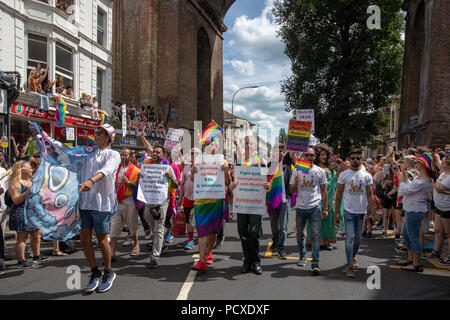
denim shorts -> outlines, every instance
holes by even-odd
[[[108,212],[102,212],[94,210],[80,210],[81,224],[81,229],[94,229],[95,233],[102,234],[107,234],[110,230],[110,221],[114,213]]]

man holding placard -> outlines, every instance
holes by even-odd
[[[165,150],[161,145],[153,147],[152,159],[146,160],[141,168],[138,193],[137,199],[146,203],[146,216],[154,236],[154,242],[150,259],[149,269],[157,267],[157,262],[161,253],[164,241],[165,225],[164,223],[170,199],[168,190],[169,186],[168,178],[173,187],[178,188],[179,183],[171,166],[161,164],[166,155]]]
[[[311,228],[312,248],[312,266],[313,274],[317,275],[321,272],[319,266],[320,237],[321,223],[322,219],[326,218],[328,214],[327,205],[328,201],[327,190],[327,178],[324,170],[316,165],[312,164],[316,156],[314,148],[308,148],[308,152],[302,155],[302,159],[296,162],[296,171],[292,176],[290,183],[290,188],[292,193],[298,191],[296,206],[296,217],[297,239],[299,250],[299,257],[298,266],[306,266],[306,241],[304,233],[304,229],[308,220],[309,220]],[[321,206],[321,201],[323,206],[323,212]]]

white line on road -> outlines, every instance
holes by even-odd
[[[191,269],[183,285],[177,298],[177,300],[187,300],[188,296],[189,293],[194,283],[195,277],[198,272]],[[228,256],[216,255],[212,256],[216,259],[227,260],[231,257]],[[198,262],[200,258],[199,254],[195,254],[192,256],[194,259],[194,265]]]

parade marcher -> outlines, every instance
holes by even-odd
[[[450,237],[450,155],[447,155],[446,158],[442,159],[440,167],[441,173],[437,181],[433,185],[433,194],[435,217],[435,241],[434,250],[430,257],[436,258],[441,260],[441,251],[446,235],[448,240]],[[441,264],[450,266],[450,253],[449,251],[447,258],[442,260]]]
[[[226,199],[198,199],[194,201],[194,216],[198,239],[198,245],[200,258],[196,264],[189,266],[193,270],[203,272],[207,271],[207,264],[212,264],[214,261],[212,255],[212,251],[217,238],[218,229],[222,227],[224,222],[225,203]],[[219,147],[218,137],[213,136],[203,137],[202,143],[203,153],[209,155],[215,155]],[[225,187],[230,185],[231,179],[227,162],[226,163],[225,159],[220,169],[224,171],[225,179]],[[198,171],[197,167],[194,165],[191,170],[191,181],[194,181],[194,176]]]
[[[318,166],[324,170],[327,178],[327,192],[328,202],[327,206],[328,212],[328,216],[321,221],[320,238],[320,246],[330,251],[335,248],[331,245],[336,242],[336,230],[334,222],[334,204],[335,198],[334,198],[337,187],[337,173],[331,169],[332,151],[328,145],[324,144],[321,144],[314,147],[316,155],[314,162],[315,165]],[[308,224],[307,233],[307,244],[311,244],[311,232]]]
[[[372,189],[373,181],[372,177],[368,172],[361,170],[362,151],[359,149],[354,149],[350,151],[350,168],[340,174],[338,180],[338,187],[336,195],[335,218],[335,223],[339,222],[342,197],[343,194],[344,208],[344,217],[346,233],[345,246],[347,264],[346,267],[346,273],[347,277],[356,277],[355,268],[359,267],[356,258],[357,253],[359,249],[362,233],[362,229],[364,218],[367,212],[368,207],[373,216],[374,212],[373,193]]]
[[[41,238],[40,229],[31,226],[26,223],[25,216],[25,200],[32,186],[33,169],[28,161],[19,160],[2,176],[7,177],[8,193],[5,197],[5,201],[8,206],[8,201],[6,198],[10,197],[11,203],[10,208],[9,229],[17,232],[16,255],[18,262],[17,266],[20,268],[30,268],[34,266],[25,260],[25,246],[29,235],[30,237],[30,242],[33,253],[33,264],[37,265],[41,262],[48,260],[49,257],[40,257],[40,244]]]
[[[195,156],[202,154],[198,148],[192,148],[190,158],[191,156],[191,165],[187,165],[183,168],[181,184],[180,189],[180,196],[178,206],[183,208],[186,217],[186,221],[188,236],[188,242],[183,249],[190,250],[195,246],[194,239],[194,225],[193,227],[194,213],[193,211],[194,207],[194,186],[193,182],[191,178],[191,171],[194,165]]]
[[[131,256],[135,256],[139,254],[140,250],[137,231],[138,225],[138,214],[135,202],[136,193],[138,182],[140,169],[130,162],[131,150],[128,148],[122,148],[120,155],[121,155],[121,164],[120,164],[116,174],[117,197],[118,203],[118,210],[111,220],[111,240],[110,242],[112,254],[112,260],[114,263],[115,259],[116,247],[118,238],[122,230],[125,221],[133,242],[133,248],[130,254]]]
[[[241,272],[246,273],[252,270],[255,274],[260,275],[262,274],[261,259],[259,252],[260,245],[259,240],[262,234],[262,216],[254,214],[243,214],[236,211],[237,217],[238,231],[242,246],[244,257],[244,263]],[[252,136],[246,136],[244,140],[245,142],[245,150],[244,155],[238,158],[238,163],[244,164],[246,166],[252,166],[257,167],[261,166],[259,156],[256,151],[256,139]],[[232,190],[235,185],[233,182]],[[238,145],[236,150],[239,150]]]
[[[168,193],[168,198],[162,205],[146,205],[146,217],[153,235],[153,241],[152,252],[148,268],[156,268],[163,248],[165,230],[165,220],[170,198],[170,193]],[[163,160],[166,155],[165,149],[162,146],[158,145],[153,147],[152,159],[147,159],[143,164],[163,164]],[[170,180],[169,184],[172,184],[174,188],[178,188],[179,183],[171,166],[168,164],[168,169],[163,175]]]
[[[304,230],[308,220],[311,228],[312,252],[312,263],[311,267],[314,275],[320,274],[319,262],[320,248],[320,233],[322,220],[327,218],[328,212],[327,178],[324,170],[313,163],[316,156],[314,148],[309,147],[307,152],[302,154],[302,159],[306,161],[310,161],[312,165],[307,174],[297,169],[291,178],[290,185],[291,192],[298,192],[296,207],[296,216],[297,242],[299,250],[299,260],[297,265],[302,267],[306,265],[306,242]]]
[[[116,177],[116,173],[120,163],[120,153],[109,148],[116,134],[114,128],[107,123],[96,129],[94,133],[95,139],[95,143],[99,148],[96,154],[83,162],[80,171],[80,181],[84,181],[80,184],[80,196],[79,201],[81,224],[80,238],[86,258],[92,271],[90,281],[85,290],[88,293],[96,290],[101,293],[107,291],[111,288],[116,275],[111,269],[111,249],[107,236],[110,230],[110,220],[117,210],[117,199],[115,183]],[[103,275],[97,266],[94,249],[92,241],[92,232],[94,231],[102,252],[103,259],[105,270]]]
[[[399,191],[399,195],[403,196],[403,205],[405,212],[404,226],[402,233],[408,252],[408,259],[397,262],[402,266],[402,270],[408,271],[423,272],[423,266],[421,263],[422,248],[420,240],[421,221],[428,213],[433,190],[432,183],[432,178],[437,171],[436,163],[437,159],[433,154],[428,153],[424,153],[420,156],[413,159],[416,160],[416,168],[419,172],[419,176],[411,182],[408,178],[406,171],[405,166],[402,166],[399,176],[400,184]]]
[[[285,260],[287,257],[286,251],[287,243],[288,218],[290,198],[289,199],[290,192],[288,192],[289,186],[290,176],[285,179],[284,175],[286,171],[286,166],[291,166],[291,161],[284,161],[289,157],[288,153],[285,157],[285,146],[281,144],[279,145],[275,145],[273,152],[275,159],[268,163],[268,169],[277,174],[273,171],[278,169],[278,163],[280,166],[281,200],[278,206],[273,209],[269,203],[267,203],[270,220],[272,235],[272,247],[277,250],[280,259]],[[290,169],[288,173],[292,173]]]

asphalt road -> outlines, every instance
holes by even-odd
[[[268,245],[271,241],[269,220],[266,216],[263,221],[263,235],[261,239],[261,249],[263,274],[259,276],[252,273],[241,274],[242,258],[241,244],[237,232],[236,218],[225,225],[226,240],[223,247],[214,251],[215,262],[205,274],[197,274],[188,268],[194,261],[198,249],[187,251],[183,249],[187,236],[178,236],[161,257],[158,268],[154,269],[147,268],[150,252],[146,247],[142,228],[140,228],[141,252],[137,257],[130,257],[131,247],[125,247],[120,244],[125,238],[125,232],[118,246],[118,259],[113,265],[113,269],[118,275],[111,290],[107,293],[86,295],[82,293],[89,280],[90,270],[81,250],[67,257],[53,257],[36,269],[20,270],[15,268],[16,260],[7,261],[7,270],[0,277],[0,300],[11,299],[23,299],[112,300],[178,300],[301,300],[305,299],[344,300],[384,300],[450,299],[450,271],[431,260],[423,260],[425,272],[421,274],[399,270],[395,265],[397,260],[405,256],[394,251],[394,238],[382,238],[379,234],[373,239],[362,241],[358,259],[360,266],[356,278],[350,279],[345,276],[344,269],[345,260],[344,239],[339,237],[333,251],[320,250],[320,258],[321,276],[312,276],[310,261],[305,267],[297,267],[298,252],[294,230],[294,212],[290,216],[287,254],[289,259],[283,261],[268,251]],[[74,274],[67,269],[71,266],[79,266],[81,271],[80,288],[68,289],[67,281]],[[369,289],[366,282],[372,283],[376,275],[380,275],[379,289]],[[378,266],[379,274],[366,273],[368,266]],[[43,253],[51,253],[51,243],[43,243]],[[14,240],[8,241],[9,253],[13,254]],[[100,251],[96,251],[100,267],[102,264]],[[76,280],[68,283],[76,287]]]

